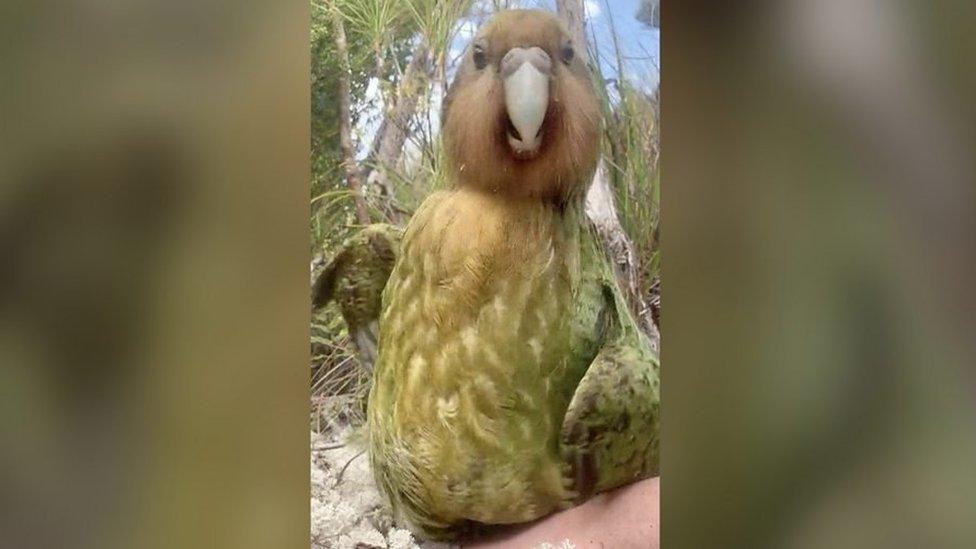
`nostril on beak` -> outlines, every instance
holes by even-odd
[[[525,48],[519,47],[515,47],[508,51],[501,61],[501,75],[504,79],[510,76],[515,72],[525,63],[529,63],[537,70],[541,73],[547,76],[551,75],[552,66],[551,59],[547,53],[542,49],[538,47]]]

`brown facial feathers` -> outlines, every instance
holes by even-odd
[[[578,50],[587,46],[572,44],[568,33],[552,13],[535,10],[512,10],[500,13],[481,29],[470,45],[447,96],[442,114],[444,143],[454,184],[517,197],[546,199],[564,203],[583,196],[591,180],[599,152],[601,112],[589,70]],[[526,48],[539,47],[552,59],[548,106],[541,130],[542,142],[537,154],[530,158],[521,158],[511,149],[507,137],[511,124],[505,103],[505,91],[499,65],[507,52],[516,47]]]

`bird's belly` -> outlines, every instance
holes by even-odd
[[[497,293],[485,301],[473,322],[451,326],[439,325],[432,315],[411,326],[418,340],[405,347],[398,362],[402,372],[392,400],[393,435],[406,451],[424,487],[428,505],[446,515],[492,523],[521,522],[549,513],[569,497],[562,483],[561,467],[557,451],[557,438],[563,416],[581,371],[572,371],[573,361],[564,342],[568,336],[565,305],[543,288],[546,280],[511,282],[528,286]]]
[[[396,488],[414,492],[408,500],[422,502],[420,513],[435,515],[440,520],[474,520],[487,523],[523,522],[548,514],[572,498],[564,483],[557,438],[565,411],[585,365],[569,352],[569,299],[558,298],[560,281],[536,278],[502,281],[468,322],[447,322],[435,306],[420,299],[404,306],[403,315],[418,314],[413,322],[403,321],[404,341],[388,366],[399,372],[390,380],[389,395],[390,442],[400,459],[387,461],[392,478],[414,477]]]
[[[434,211],[426,228],[404,238],[404,252],[387,286],[386,305],[380,326],[380,352],[369,407],[372,461],[387,495],[415,524],[442,525],[468,520],[490,523],[524,522],[549,513],[572,499],[558,450],[558,437],[570,399],[595,352],[594,337],[580,338],[580,332],[592,332],[596,320],[592,308],[579,306],[594,299],[581,284],[577,268],[578,241],[560,227],[536,221],[530,229],[511,229],[521,237],[503,233],[499,239],[473,247],[464,247],[450,237],[467,231],[433,229],[441,225]],[[508,216],[505,228],[519,222]]]

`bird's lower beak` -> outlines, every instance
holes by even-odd
[[[530,48],[514,48],[507,53],[501,62],[501,73],[504,80],[505,103],[510,124],[508,128],[508,142],[517,155],[531,155],[538,151],[542,141],[542,128],[549,102],[549,88],[551,72],[551,60],[545,51],[537,47]]]

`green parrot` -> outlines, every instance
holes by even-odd
[[[517,10],[498,13],[472,40],[444,103],[442,134],[451,189],[431,194],[409,222],[382,294],[377,358],[367,409],[370,460],[376,481],[398,517],[428,539],[451,539],[486,525],[526,522],[580,503],[593,495],[659,473],[659,362],[628,310],[596,231],[584,213],[584,197],[598,158],[602,115],[589,72],[563,26],[548,12]]]

